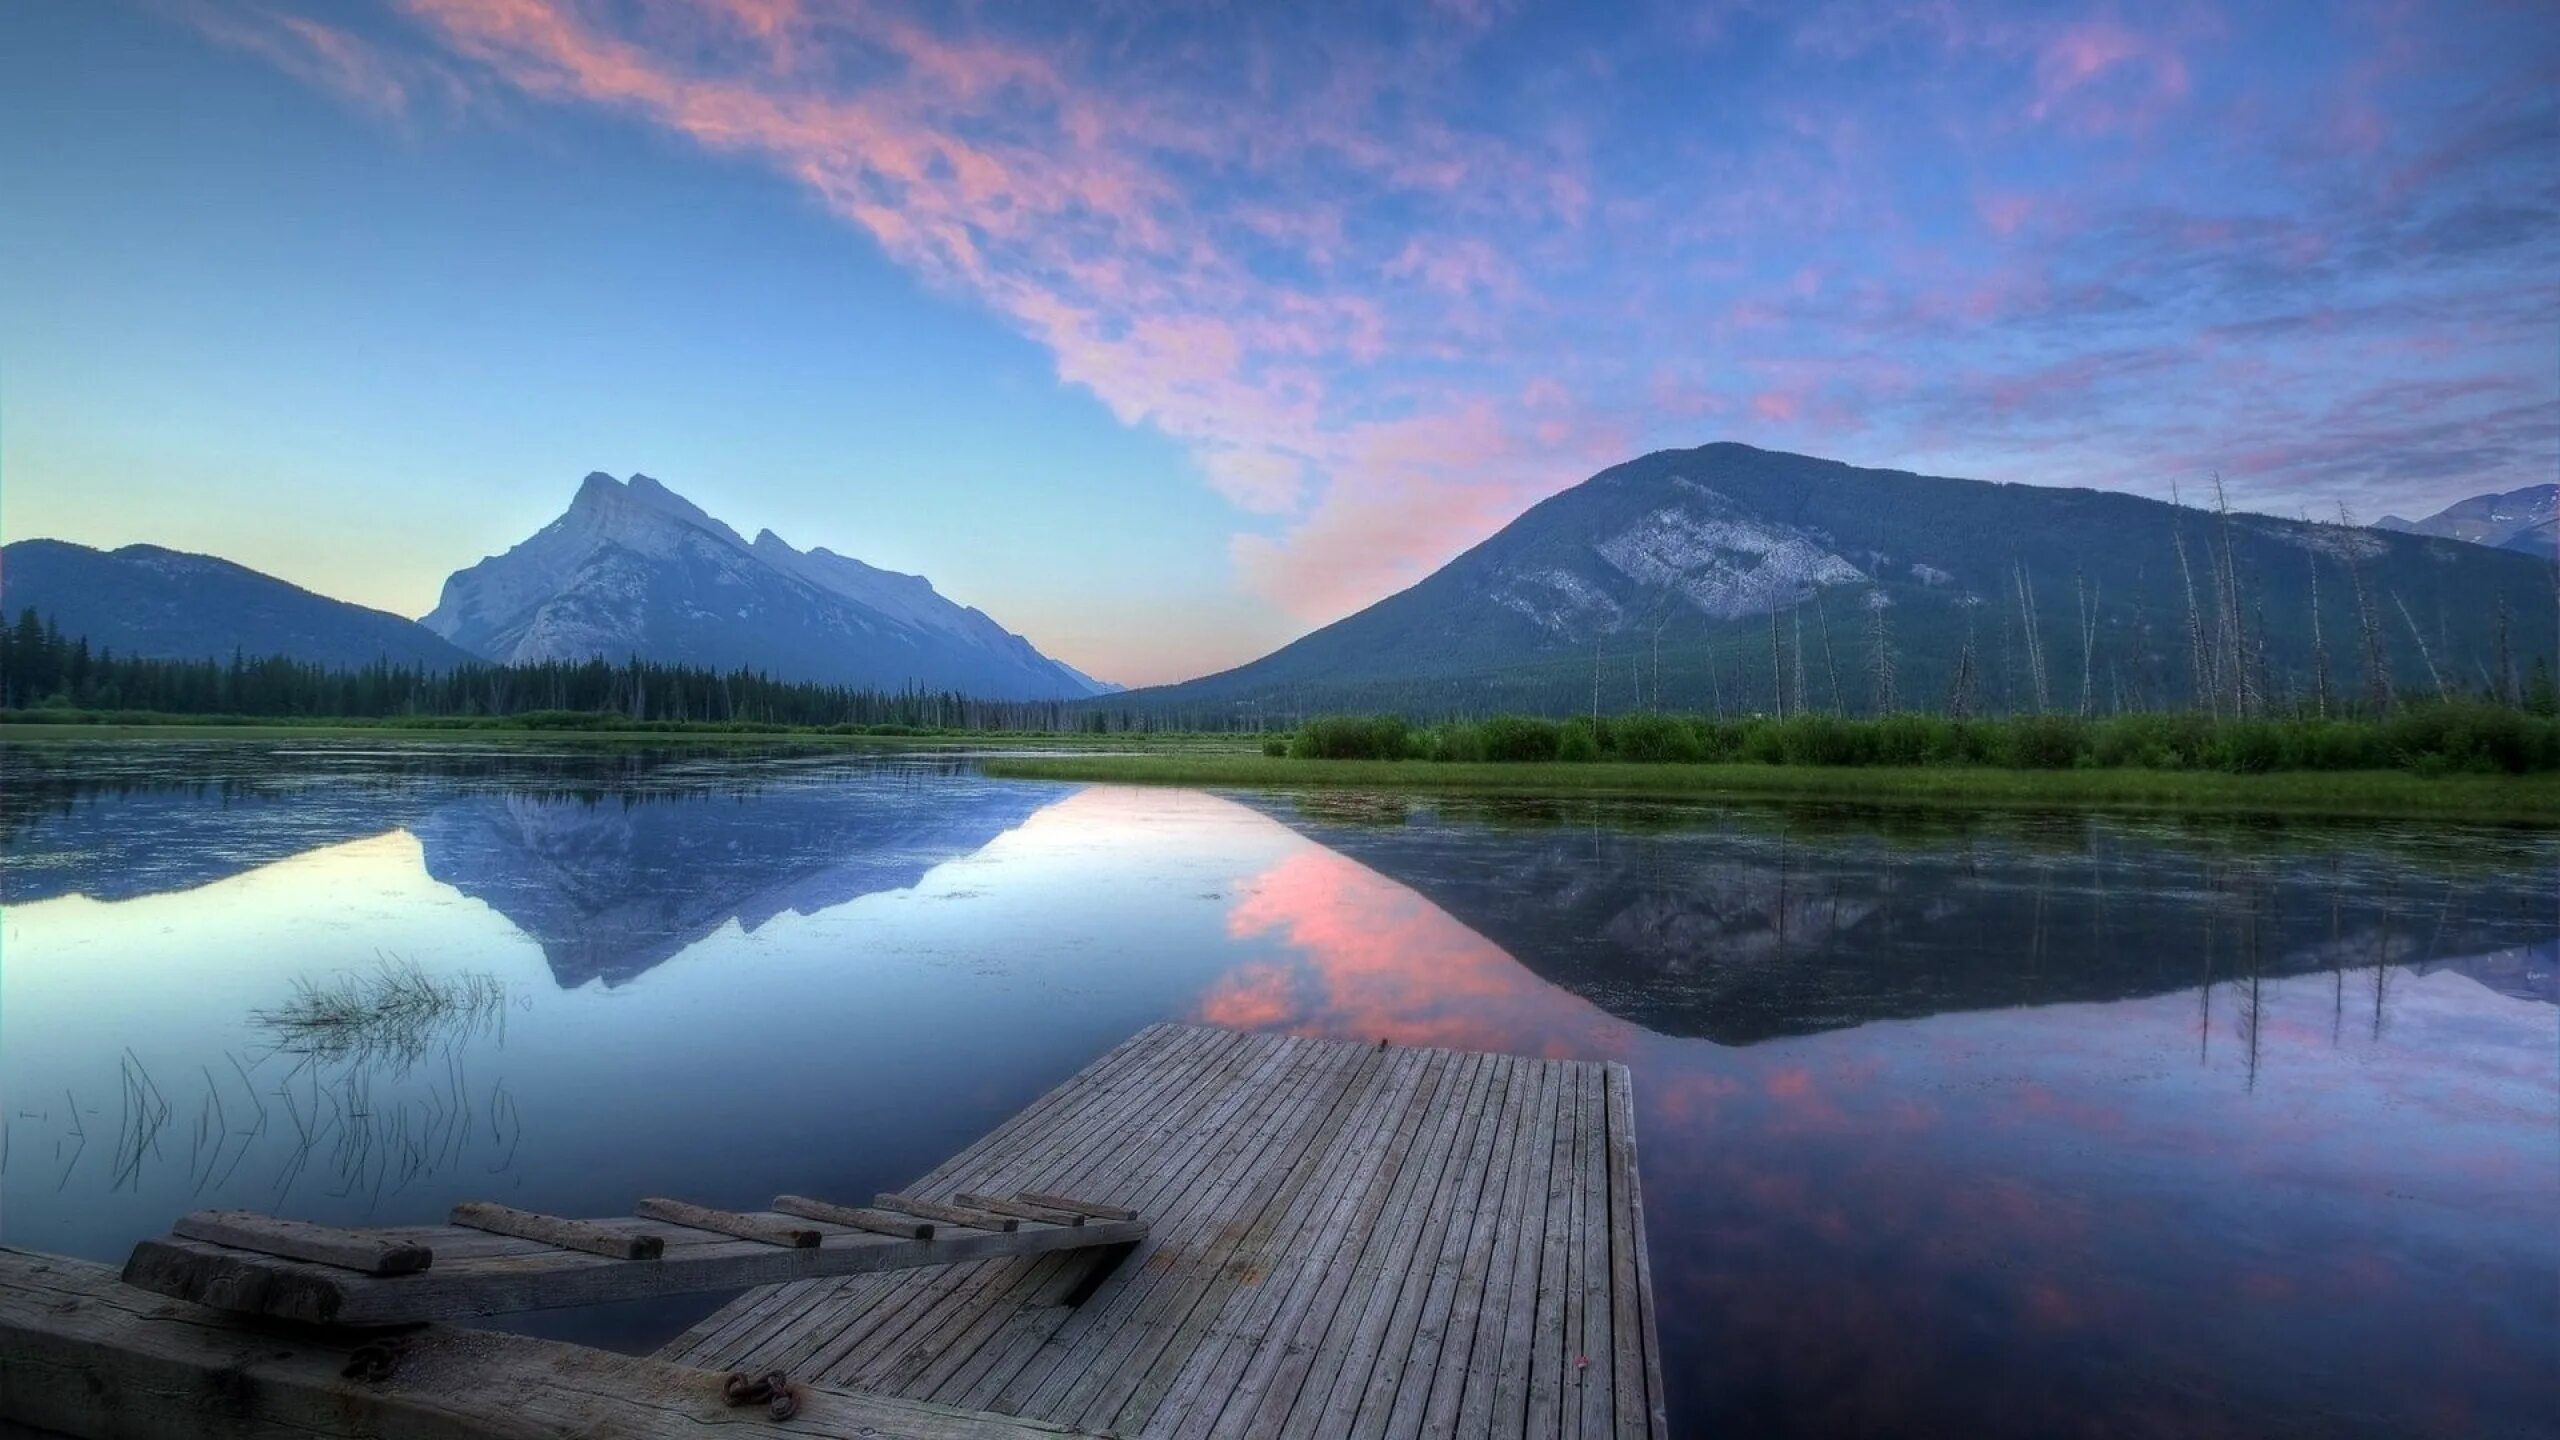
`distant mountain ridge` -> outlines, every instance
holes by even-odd
[[[1737,714],[1809,707],[1861,713],[1879,706],[1878,634],[1899,707],[1939,709],[1962,687],[1976,710],[2077,709],[2082,685],[2081,585],[2087,586],[2091,708],[2181,706],[2194,695],[2186,597],[2191,586],[2210,625],[2213,565],[2227,539],[2250,675],[2285,696],[2312,692],[2313,584],[2333,697],[2358,692],[2361,582],[2386,668],[2402,691],[2479,687],[2497,659],[2492,623],[2502,598],[2517,616],[2548,615],[2548,569],[2522,556],[2434,538],[2236,513],[2226,517],[2123,493],[1934,477],[1721,443],[1640,456],[1552,496],[1416,584],[1244,666],[1180,684],[1128,693],[1119,703],[1198,716],[1238,711],[1277,719],[1337,709],[1400,709],[1414,714],[1617,711],[1650,706]],[[2508,661],[2520,671],[2553,651],[2549,625],[2515,624]]]
[[[221,558],[138,543],[110,551],[53,539],[28,539],[0,547],[0,606],[12,617],[28,607],[51,619],[64,633],[121,656],[189,660],[283,655],[336,668],[356,668],[382,661],[443,671],[473,658],[415,621],[320,595]]]
[[[2424,519],[2413,521],[2389,514],[2376,522],[2376,528],[2456,540],[2523,553],[2551,561],[2560,551],[2560,484],[2544,484],[2502,493],[2481,494],[2458,502]]]
[[[476,655],[508,664],[604,657],[759,670],[775,678],[881,689],[951,690],[986,699],[1040,700],[1086,698],[1109,689],[1044,654],[981,612],[945,599],[922,577],[881,570],[821,547],[801,552],[767,529],[752,542],[649,476],[635,474],[627,483],[600,472],[588,474],[565,513],[511,550],[454,573],[423,625]]]

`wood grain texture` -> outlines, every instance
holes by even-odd
[[[399,1336],[386,1377],[369,1382],[344,1377],[350,1357],[375,1337],[353,1332],[291,1331],[135,1290],[95,1263],[0,1248],[0,1431],[23,1426],[48,1435],[136,1440],[371,1440],[559,1440],[576,1435],[661,1440],[715,1433],[733,1440],[838,1440],[894,1436],[910,1440],[1067,1440],[1078,1433],[1052,1424],[819,1385],[796,1385],[799,1411],[785,1423],[723,1402],[721,1373],[512,1334],[431,1326]]]
[[[755,1369],[777,1364],[829,1383],[1126,1436],[1661,1436],[1667,1433],[1635,1165],[1632,1094],[1623,1067],[1164,1025],[1143,1032],[905,1190],[903,1199],[948,1206],[990,1202],[1088,1217],[1084,1227],[1022,1227],[1095,1231],[1117,1214],[1145,1215],[1147,1236],[1131,1250],[1020,1255],[939,1270],[868,1274],[752,1292],[702,1322],[664,1352],[702,1365]]]

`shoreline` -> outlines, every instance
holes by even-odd
[[[2560,775],[2416,775],[2403,771],[2292,771],[2263,774],[2129,769],[2025,770],[1984,767],[1860,767],[1604,762],[1493,763],[1290,759],[1255,754],[998,758],[982,765],[991,778],[1283,789],[1393,789],[1614,797],[1832,801],[1858,804],[2019,809],[2057,808],[2378,818],[2461,819],[2560,827]]]

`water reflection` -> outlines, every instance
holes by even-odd
[[[1698,1036],[1729,1045],[1957,1010],[2122,998],[2251,975],[2260,979],[2350,966],[2413,965],[2498,975],[2509,992],[2560,1002],[2548,939],[2560,926],[2549,881],[2550,839],[2512,835],[2504,858],[2436,835],[2375,830],[2295,834],[2085,817],[1971,816],[1916,823],[1906,815],[1842,811],[1470,804],[1343,816],[1339,803],[1246,799],[1296,830],[1402,886],[1549,981],[1655,1033]]]
[[[1,759],[11,770],[0,869],[0,1240],[113,1258],[183,1209],[242,1203],[343,1221],[429,1218],[463,1197],[598,1214],[672,1187],[709,1204],[755,1204],[781,1190],[857,1196],[910,1179],[1148,1020],[1172,1017],[1331,1036],[1618,1058],[1634,1068],[1663,1343],[1679,1428],[1748,1433],[2535,1433],[2554,1414],[2546,1360],[2560,1344],[2560,1036],[2549,832],[2345,829],[1339,796],[1315,801],[989,783],[954,763],[786,753],[264,751],[235,747]],[[360,983],[388,961],[448,985],[483,976],[504,1002],[377,1038],[285,1025],[304,984]],[[642,1346],[690,1318],[559,1319],[559,1333]]]

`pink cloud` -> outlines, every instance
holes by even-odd
[[[466,86],[444,67],[408,58],[396,61],[351,32],[289,11],[259,6],[228,8],[206,3],[186,3],[176,12],[198,31],[222,45],[258,57],[295,78],[386,119],[405,120],[424,98],[457,108],[463,103]]]
[[[2089,134],[2146,129],[2187,97],[2190,81],[2185,59],[2166,41],[2114,21],[2101,19],[2068,25],[2043,40],[2034,62],[2034,94],[2024,113],[2034,121],[2054,121]]]

